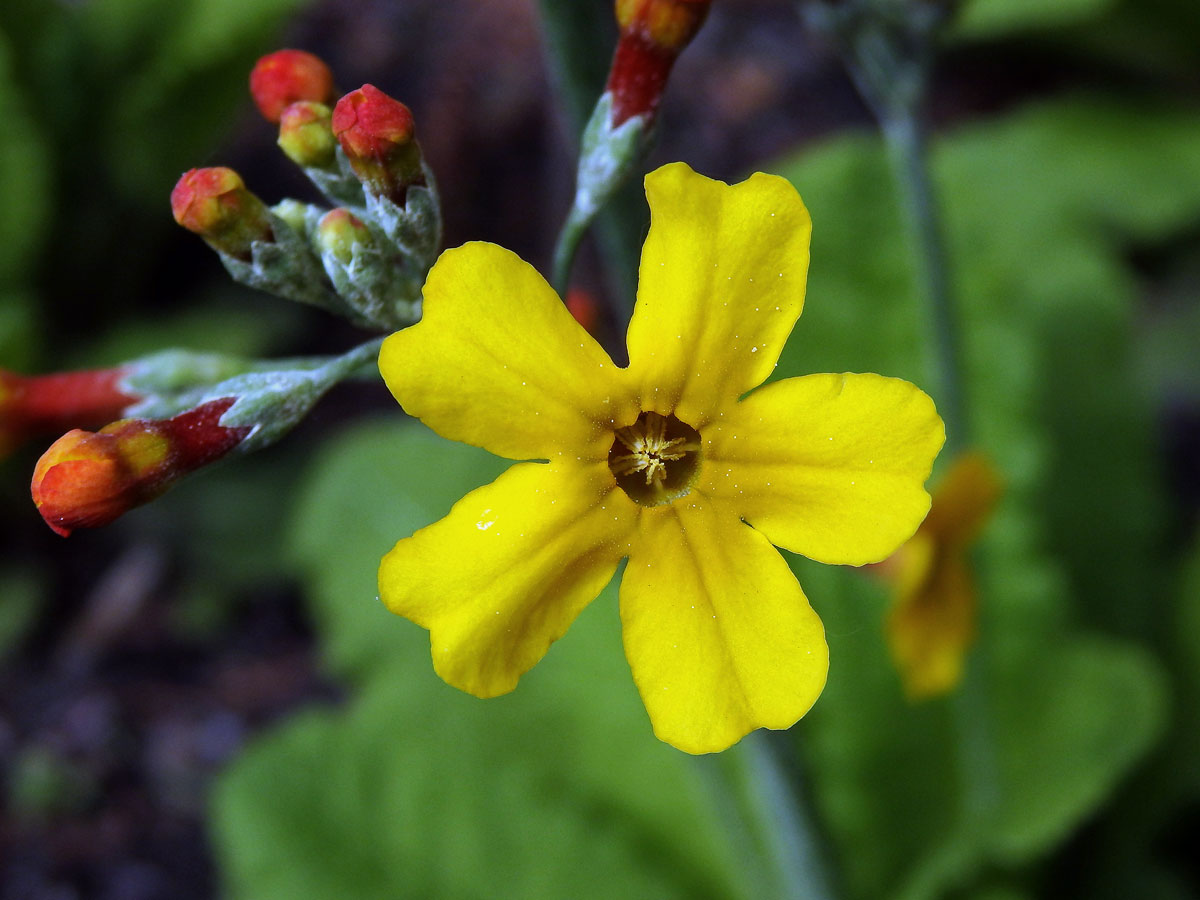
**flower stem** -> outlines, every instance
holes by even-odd
[[[559,233],[555,248],[552,266],[551,284],[560,297],[565,299],[570,283],[570,274],[574,259],[581,241],[588,229],[590,218],[578,216],[578,207],[573,206]]]
[[[762,862],[753,868],[753,896],[786,900],[832,900],[833,895],[821,855],[816,831],[802,802],[802,792],[794,774],[785,772],[769,734],[755,731],[743,740],[736,749],[701,761],[713,777],[712,786],[719,804],[725,807],[727,821],[740,823],[743,827],[740,831],[731,824],[737,857]]]
[[[539,0],[540,17],[554,86],[562,101],[570,129],[576,134],[581,133],[593,110],[597,98],[601,95],[612,54],[616,28],[610,5],[544,0]],[[595,218],[595,239],[606,263],[604,270],[610,293],[614,321],[622,321],[630,315],[636,290],[636,279],[641,237],[646,217],[645,202],[635,178],[618,189]],[[575,254],[591,222],[577,218],[573,209],[559,235],[551,275],[551,283],[564,299]]]
[[[926,2],[910,3],[887,0],[848,0],[835,4],[817,0],[803,0],[800,10],[808,24],[833,39],[854,82],[878,121],[889,155],[893,176],[901,201],[901,214],[910,237],[917,274],[918,295],[923,304],[929,335],[926,358],[933,392],[948,432],[944,458],[954,456],[970,443],[963,384],[959,330],[943,228],[931,180],[925,104],[936,40],[951,8],[949,4]],[[992,819],[1001,793],[986,678],[985,647],[980,642],[967,660],[964,680],[952,702],[958,764],[963,787],[964,826],[972,838]]]
[[[958,321],[950,283],[948,259],[939,215],[930,178],[927,135],[923,117],[915,111],[891,115],[880,124],[889,153],[894,180],[901,197],[902,214],[912,243],[917,273],[918,295],[923,299],[929,339],[926,343],[928,366],[933,382],[930,390],[938,399],[939,411],[947,426],[947,457],[971,443],[963,395]]]

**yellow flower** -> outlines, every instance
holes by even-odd
[[[961,681],[965,655],[975,636],[976,614],[975,586],[968,558],[968,549],[986,522],[1002,490],[998,473],[984,455],[970,452],[956,459],[933,496],[932,509],[913,537],[884,566],[885,575],[892,581],[895,599],[886,624],[890,650],[909,698],[915,700],[941,695],[953,690]]]
[[[758,387],[770,374],[803,305],[810,230],[809,213],[787,180],[760,173],[733,187],[707,179],[677,162],[646,176],[651,225],[643,250],[637,305],[628,332],[629,367],[620,369],[576,322],[536,270],[499,246],[476,242],[444,253],[427,277],[423,321],[386,339],[379,362],[385,381],[404,408],[440,434],[522,462],[458,502],[444,519],[399,542],[380,565],[380,596],[391,610],[430,630],[434,668],[445,681],[482,698],[509,692],[628,559],[619,593],[625,652],[656,735],[691,754],[723,750],[756,727],[787,729],[807,711],[824,687],[828,663],[823,627],[775,545],[826,563],[859,565],[880,560],[911,536],[930,506],[923,485],[945,433],[930,398],[906,382],[870,374],[817,374]]]

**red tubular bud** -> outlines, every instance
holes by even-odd
[[[247,427],[229,428],[219,425],[220,417],[233,405],[235,398],[224,398],[207,403],[167,420],[126,419],[111,423],[95,433],[77,429],[60,437],[39,460],[30,485],[34,503],[50,528],[64,537],[79,527],[97,527],[111,522],[129,510],[158,496],[184,475],[225,455],[244,439],[251,429]]]
[[[269,241],[273,239],[268,210],[263,202],[246,188],[241,178],[234,170],[224,167],[191,169],[181,176],[171,194],[171,204],[174,217],[179,224],[202,237],[216,250],[248,261],[251,255],[251,246],[254,241]]]
[[[312,101],[324,104],[332,102],[334,96],[333,75],[322,59],[304,51],[284,48],[259,59],[250,74],[250,92],[264,119],[277,123],[288,106],[298,101]]]
[[[606,89],[613,97],[613,127],[617,127],[632,116],[643,115],[653,119],[674,61],[702,26],[712,0],[616,0],[615,13],[621,30]]]
[[[288,106],[283,112],[280,122],[280,130],[277,143],[288,157],[301,166],[326,168],[333,162],[337,143],[332,131],[332,111],[325,104],[312,101],[299,101]]]
[[[54,434],[73,427],[97,427],[120,416],[124,409],[138,401],[141,397],[124,392],[118,385],[128,371],[124,367],[35,376],[23,376],[0,369],[0,457],[27,438],[41,434]]]
[[[357,176],[372,193],[402,205],[408,186],[425,183],[412,115],[405,105],[369,84],[342,97],[335,106],[332,119],[333,132]]]

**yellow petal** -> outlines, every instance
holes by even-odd
[[[828,652],[821,623],[784,560],[763,536],[737,519],[735,514],[694,493],[673,505],[645,511],[619,591],[625,652],[657,737],[690,754],[721,751],[755,728],[787,729],[806,713],[824,688],[828,666]]]
[[[699,429],[718,411],[768,377],[803,306],[809,256],[810,218],[798,194],[787,180],[759,172],[734,187],[700,176],[682,163],[673,163],[648,174],[645,180],[652,221],[642,254],[637,302],[628,333],[630,373],[640,388],[644,408],[675,416]]]
[[[429,274],[423,292],[423,321],[386,339],[380,355],[380,368],[386,383],[405,410],[445,437],[485,448],[498,455],[514,459],[552,458],[558,454],[601,460],[611,447],[611,420],[618,409],[622,425],[636,417],[625,375],[575,320],[539,274],[516,255],[491,243],[472,243],[444,252]]]
[[[973,581],[966,560],[958,553],[947,553],[944,548],[933,557],[915,562],[915,568],[926,568],[925,577],[902,591],[887,620],[888,643],[907,695],[914,700],[943,694],[955,688],[961,680],[966,652],[975,637],[976,603]],[[926,548],[914,546],[933,542],[914,539],[900,552],[904,556],[912,547],[918,554],[927,556]]]
[[[944,428],[929,397],[908,382],[872,374],[821,374],[783,380],[761,388],[730,409],[727,415],[703,432],[705,462],[698,488],[732,505],[740,515],[777,545],[825,563],[859,565],[882,560],[913,534],[929,509],[930,499],[923,486],[944,439]]]
[[[382,560],[379,576],[381,598],[390,610],[430,630],[433,665],[440,676],[450,684],[482,698],[512,691],[520,675],[533,666],[583,609],[606,585],[627,550],[626,540],[636,520],[636,507],[615,485],[604,463],[583,465],[526,463],[513,466],[492,484],[477,489],[459,501],[445,518],[401,541]]]

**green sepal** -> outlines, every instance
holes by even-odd
[[[379,228],[389,244],[402,254],[404,265],[420,273],[421,281],[435,260],[442,236],[442,222],[439,197],[433,173],[422,159],[421,166],[425,181],[424,185],[411,185],[406,189],[404,206],[400,206],[389,199],[364,192],[366,199],[365,218]]]
[[[133,373],[126,379],[133,385],[182,383],[186,372],[201,376],[242,369],[217,381],[172,393],[153,393],[125,411],[128,416],[157,419],[169,418],[212,401],[234,397],[236,402],[221,417],[219,425],[229,428],[248,427],[252,430],[234,451],[238,453],[252,452],[275,442],[299,423],[330,388],[374,362],[383,338],[376,338],[338,356],[268,361],[249,361],[213,354],[190,354],[186,351],[168,351],[135,363]]]
[[[371,243],[356,242],[352,245],[350,262],[346,263],[329,250],[320,254],[325,271],[339,295],[363,317],[388,330],[398,330],[416,322],[420,316],[420,296],[426,270],[415,271],[403,257],[397,258],[379,228],[370,222],[364,221],[373,239]]]
[[[273,241],[254,241],[251,246],[252,257],[249,262],[218,252],[223,264],[235,281],[287,299],[325,309],[347,318],[361,326],[369,327],[373,324],[352,309],[333,289],[310,246],[306,236],[298,233],[289,222],[270,211],[270,218],[274,237]]]
[[[351,168],[343,150],[340,146],[335,149],[335,162],[328,167],[302,167],[303,172],[333,206],[348,208],[361,218],[362,212],[365,208],[366,193],[360,181]]]
[[[633,116],[616,128],[612,127],[612,94],[606,91],[599,99],[582,135],[575,196],[571,215],[589,221],[608,201],[632,170],[651,140],[645,116]]]

